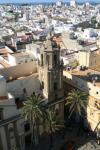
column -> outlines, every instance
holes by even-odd
[[[5,130],[6,138],[8,150],[12,149],[11,148],[10,141],[10,137],[8,129],[8,125],[5,125],[4,129],[5,127]]]
[[[14,124],[14,132],[16,144],[16,147],[20,148],[20,144],[19,140],[20,140],[18,136],[17,121],[16,121],[12,124]]]
[[[0,150],[3,150],[3,147],[1,137],[1,133],[0,135]]]

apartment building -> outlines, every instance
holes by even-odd
[[[78,60],[80,65],[92,68],[95,68],[100,65],[100,49],[97,45],[96,43],[90,43],[89,45],[89,42],[87,46],[86,44],[82,49],[82,50],[79,51],[79,55]]]
[[[84,70],[78,70],[77,68],[75,69],[74,69],[70,71],[67,70],[63,71],[64,81],[66,83],[74,88],[76,88],[87,93],[89,95],[88,99],[87,112],[87,121],[84,117],[84,124],[88,126],[93,130],[91,131],[97,131],[95,130],[100,129],[100,72],[89,69],[87,69],[83,71]]]
[[[0,77],[0,150],[10,150],[10,149],[14,150],[15,147],[20,148],[20,150],[23,150],[31,144],[31,128],[29,123],[23,118],[21,114],[22,110],[22,102],[26,100],[28,96],[30,96],[31,95],[33,91],[37,93],[40,93],[40,84],[37,73],[36,72],[36,66],[32,65],[32,61],[31,64],[25,64],[7,68],[3,68],[3,71],[1,68]],[[20,70],[21,68],[21,72]]]

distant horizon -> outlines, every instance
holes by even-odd
[[[4,4],[8,3],[6,4],[11,3],[23,3],[21,4],[25,3],[55,3],[58,1],[56,0],[39,0],[39,2],[37,0],[31,1],[33,0],[0,0],[0,4]],[[79,3],[83,3],[87,2],[92,3],[100,3],[100,0],[75,0]],[[66,4],[68,2],[69,4],[70,0],[63,0]],[[59,1],[60,1],[61,0],[59,0]]]

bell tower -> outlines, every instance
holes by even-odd
[[[49,102],[56,101],[62,98],[63,98],[63,62],[60,61],[60,47],[55,43],[57,42],[55,42],[49,38],[42,46],[41,53],[41,57],[39,65],[39,78],[41,83],[41,87],[43,92],[43,94],[48,101]]]

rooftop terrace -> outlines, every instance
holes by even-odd
[[[0,55],[6,54],[9,53],[13,53],[12,50],[11,50],[7,47],[6,46],[1,48],[0,49]]]
[[[71,71],[67,71],[73,75],[77,76],[77,77],[82,79],[88,82],[94,83],[95,86],[100,86],[100,72],[90,69],[85,69],[84,71],[80,70],[79,71],[77,68],[73,69]]]

